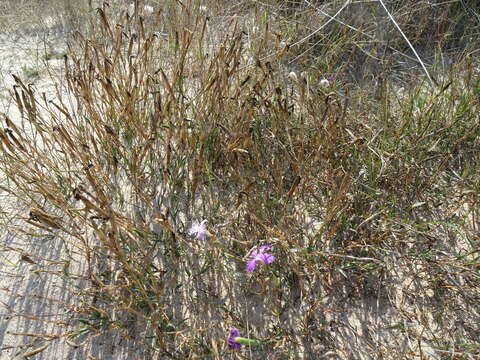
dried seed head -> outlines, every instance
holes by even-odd
[[[326,79],[322,79],[320,82],[320,86],[323,88],[327,88],[330,84],[330,82]]]
[[[291,71],[288,75],[288,78],[292,80],[293,81],[298,81],[298,78],[296,73],[292,71],[292,73]]]

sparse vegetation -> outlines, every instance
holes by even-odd
[[[5,245],[4,251],[18,253],[22,261],[10,267],[30,266],[50,284],[60,284],[62,292],[56,300],[36,293],[21,295],[37,301],[59,303],[67,312],[53,321],[36,313],[33,320],[48,324],[53,333],[17,334],[36,338],[28,352],[41,356],[51,342],[65,341],[76,352],[94,342],[101,347],[110,336],[121,336],[124,346],[136,345],[130,358],[157,359],[368,359],[476,359],[480,354],[480,290],[479,243],[480,145],[478,43],[480,8],[472,1],[436,3],[410,0],[383,2],[412,46],[408,45],[379,2],[304,1],[282,2],[199,2],[153,1],[128,9],[125,4],[92,4],[69,22],[82,18],[80,31],[72,31],[62,77],[65,88],[51,101],[18,77],[10,95],[22,117],[17,122],[6,113],[0,135],[1,189],[15,205],[2,208],[5,229],[28,242],[39,242],[56,249],[50,257]],[[9,313],[21,317],[30,314],[13,303],[4,304]],[[410,46],[414,47],[426,69],[421,67]]]

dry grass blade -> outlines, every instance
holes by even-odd
[[[27,352],[16,358],[21,359],[28,359],[44,351],[48,348],[49,344],[47,344]]]

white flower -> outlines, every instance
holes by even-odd
[[[326,79],[322,79],[320,82],[320,86],[323,88],[327,88],[330,84],[330,82]]]

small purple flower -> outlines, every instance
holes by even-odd
[[[200,240],[205,240],[206,236],[206,224],[207,220],[204,220],[200,222],[198,221],[194,221],[188,232],[189,235],[195,235],[196,238]]]
[[[259,262],[265,264],[270,264],[275,261],[275,257],[271,254],[267,253],[267,251],[271,251],[272,247],[271,245],[263,245],[265,246],[261,246],[259,250],[252,250],[250,254],[249,253],[250,260],[247,264],[247,270],[246,268],[247,273],[252,273],[255,269],[257,265]]]
[[[231,327],[230,330],[230,335],[227,340],[228,346],[232,349],[237,350],[241,348],[241,344],[240,344],[236,342],[236,338],[240,336],[239,330],[237,328],[233,327]]]

